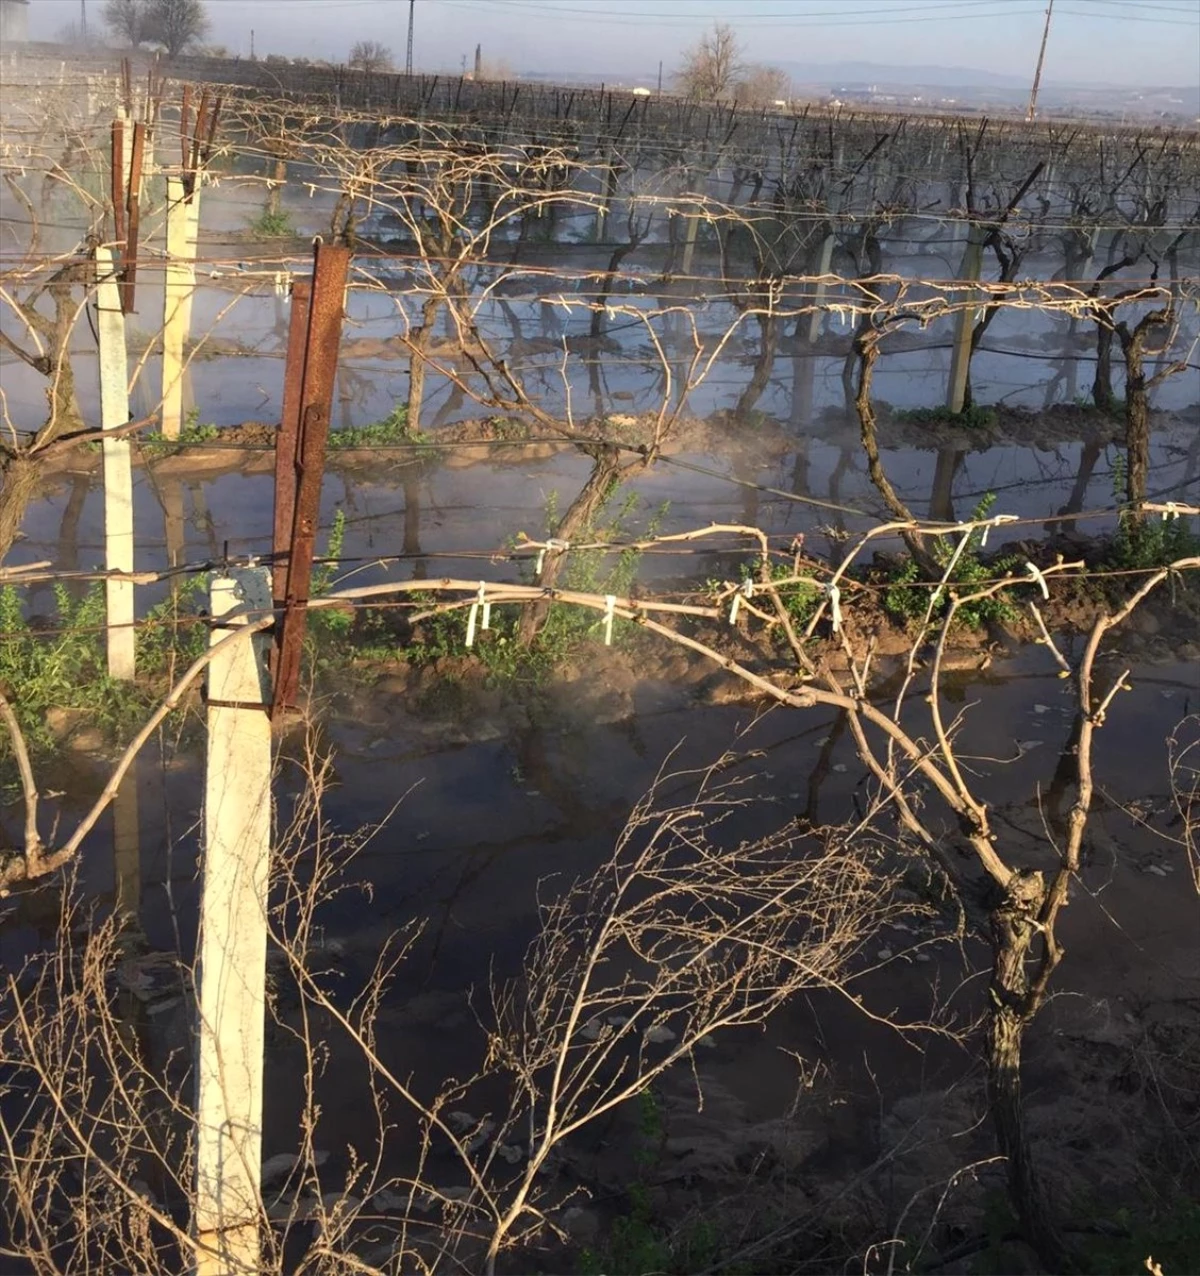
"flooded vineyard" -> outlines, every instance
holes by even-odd
[[[1195,132],[837,112],[756,113],[605,94],[381,76],[257,84],[255,66],[163,79],[156,66],[62,68],[30,57],[0,83],[0,482],[0,1125],[0,1253],[20,1271],[261,1272],[1019,1270],[1184,1270],[1199,1238],[1194,1130],[1200,1086],[1200,212]]]

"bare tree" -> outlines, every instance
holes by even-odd
[[[752,106],[771,105],[790,96],[791,81],[789,76],[780,68],[766,65],[753,65],[745,68],[734,87],[734,96],[737,103]]]
[[[136,47],[151,38],[148,0],[108,0],[103,11],[103,20],[115,37],[132,47]]]
[[[743,68],[740,44],[735,32],[728,24],[715,23],[711,32],[706,33],[693,48],[685,52],[682,64],[675,78],[679,92],[686,97],[712,100],[732,95]]]
[[[392,54],[390,49],[378,41],[358,41],[352,48],[348,64],[351,68],[368,73],[382,72],[390,70],[392,66]]]
[[[176,57],[190,45],[202,39],[209,29],[209,20],[202,0],[148,0],[148,37],[162,44],[170,57]]]

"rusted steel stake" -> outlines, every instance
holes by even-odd
[[[180,109],[180,133],[182,178],[186,197],[190,199],[193,186],[190,164],[191,97],[192,93],[190,84],[183,87]]]
[[[305,348],[307,337],[312,283],[310,279],[296,279],[291,287],[291,310],[280,428],[277,436],[275,463],[273,559],[273,596],[275,609],[282,608],[286,595],[288,554],[294,518]]]
[[[125,215],[127,195],[124,168],[124,123],[119,119],[114,119],[112,126],[111,184],[111,199],[114,215],[114,237],[119,246],[123,258],[126,246]]]
[[[289,363],[284,402],[292,417],[282,420],[276,474],[287,460],[284,437],[294,430],[291,453],[292,483],[282,485],[282,507],[277,505],[276,527],[281,530],[289,496],[293,504],[282,597],[275,600],[283,612],[278,631],[273,712],[293,707],[297,696],[316,535],[319,523],[320,498],[343,318],[344,292],[351,254],[346,246],[317,244],[314,253],[314,268],[303,347],[303,360],[298,395],[295,391],[293,354],[298,344],[294,327],[289,334]]]
[[[135,303],[135,289],[138,259],[140,216],[140,199],[146,128],[144,122],[139,121],[133,125],[133,140],[130,171],[128,180],[127,203],[128,238],[123,263],[122,290],[122,308],[125,314],[133,314]]]

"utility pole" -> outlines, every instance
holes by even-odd
[[[1054,0],[1048,0],[1048,6],[1046,12],[1044,29],[1030,97],[1027,115],[1027,122],[1032,122],[1036,115],[1036,105],[1045,54],[1047,45]]]
[[[409,0],[409,13],[407,39],[406,64],[406,75],[411,77],[413,73],[413,53],[415,0]]]
[[[657,89],[657,93],[661,98],[662,90],[662,85],[663,63],[660,59],[658,66]]]
[[[255,30],[251,27],[250,34],[250,61],[256,61],[255,48]]]
[[[86,0],[80,0],[81,11],[80,30],[83,43],[87,44],[88,32]]]

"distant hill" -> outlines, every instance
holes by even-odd
[[[926,65],[912,66],[899,66],[861,61],[843,61],[824,63],[778,61],[777,65],[799,83],[841,85],[868,84],[918,86],[933,88],[959,88],[965,86],[1009,88],[1018,89],[1029,86],[1030,75],[1020,75],[970,68]]]

